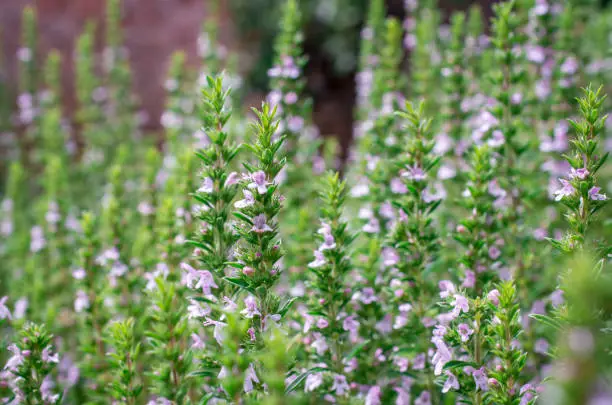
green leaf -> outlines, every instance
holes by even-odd
[[[562,325],[558,320],[554,319],[549,316],[540,314],[530,314],[529,317],[535,320],[551,327],[555,329],[556,330],[560,330],[562,329]]]
[[[293,304],[297,299],[297,297],[293,297],[287,301],[282,305],[278,311],[279,314],[284,317],[287,312],[291,307]]]
[[[449,369],[453,369],[461,367],[466,367],[470,366],[476,368],[477,368],[481,367],[477,364],[473,362],[468,362],[456,360],[451,360],[444,365],[443,369],[445,370]]]
[[[234,285],[253,294],[256,292],[242,279],[238,277],[224,277],[223,279],[229,283]]]
[[[370,341],[369,339],[359,344],[348,354],[346,358],[349,359],[350,359],[357,356],[366,345],[370,343]]]

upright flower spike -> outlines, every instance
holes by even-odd
[[[381,49],[386,13],[385,2],[382,0],[370,0],[365,25],[361,33],[361,39],[359,65],[358,72],[356,76],[357,110],[357,118],[361,121],[366,121],[370,115],[372,98],[372,88],[374,76],[374,70],[380,61],[377,55],[377,51]]]
[[[65,165],[60,156],[51,155],[44,170],[43,177],[43,185],[44,194],[40,201],[39,223],[43,234],[35,236],[31,242],[36,243],[36,239],[40,237],[45,240],[44,247],[40,252],[42,261],[38,264],[39,268],[32,276],[34,280],[39,280],[39,284],[43,289],[38,296],[31,297],[32,307],[37,307],[45,317],[53,317],[60,308],[70,303],[65,301],[66,296],[60,293],[63,287],[69,287],[71,283],[69,271],[70,263],[70,247],[67,238],[66,222],[70,205],[69,180]]]
[[[612,301],[612,281],[609,276],[611,271],[609,259],[593,259],[593,256],[576,251],[567,261],[556,264],[553,272],[557,273],[559,267],[568,269],[562,281],[562,288],[564,292],[565,302],[554,319],[547,319],[547,324],[554,327],[554,331],[558,336],[551,377],[544,384],[544,390],[538,402],[547,405],[574,405],[586,403],[609,402],[612,393],[608,384],[602,382],[605,375],[610,372],[609,351],[609,333],[606,328],[612,315],[612,309],[610,305]]]
[[[78,38],[75,49],[75,83],[76,97],[78,106],[75,115],[78,130],[85,142],[83,160],[87,167],[99,165],[107,158],[104,156],[107,134],[101,134],[100,131],[103,115],[101,104],[107,95],[105,89],[101,87],[101,83],[95,72],[94,48],[95,24],[88,23]]]
[[[107,0],[106,5],[106,17],[105,22],[106,42],[104,52],[104,64],[106,74],[105,83],[108,94],[105,114],[109,125],[107,129],[110,134],[109,147],[106,151],[108,159],[112,159],[114,152],[113,145],[120,140],[129,144],[137,135],[136,104],[132,88],[132,77],[126,48],[123,45],[123,34],[121,26],[122,8],[122,0]]]
[[[55,385],[52,375],[59,362],[59,354],[55,353],[52,345],[53,335],[49,334],[45,326],[31,323],[26,323],[19,333],[20,337],[16,344],[11,344],[8,348],[12,355],[3,369],[12,375],[12,379],[9,383],[14,397],[9,402],[28,405],[43,404],[55,405],[61,403],[61,395],[58,390],[53,389]]]
[[[167,78],[165,83],[166,95],[166,107],[160,119],[160,123],[166,131],[166,137],[165,152],[173,156],[177,156],[184,147],[184,143],[191,144],[193,141],[192,137],[197,128],[197,120],[190,120],[189,115],[195,108],[195,102],[185,95],[188,94],[188,77],[186,66],[186,54],[182,51],[177,51],[172,54]]]
[[[245,198],[235,204],[238,209],[234,216],[239,220],[235,228],[240,237],[240,242],[236,247],[235,257],[241,272],[234,277],[225,278],[230,282],[239,286],[252,295],[244,299],[248,309],[249,304],[253,304],[247,314],[252,315],[251,322],[256,340],[261,339],[264,331],[276,325],[289,309],[290,302],[282,305],[278,296],[274,292],[274,288],[280,276],[281,268],[278,262],[283,256],[278,226],[278,218],[284,198],[278,191],[277,176],[285,166],[286,158],[279,156],[286,136],[275,136],[279,124],[275,118],[276,110],[264,103],[261,110],[254,110],[259,120],[252,124],[255,140],[250,144],[244,144],[252,153],[255,159],[254,164],[244,163],[247,172],[239,183]]]
[[[409,82],[411,86],[410,91],[411,98],[416,99],[427,99],[430,104],[427,108],[433,110],[435,106],[434,98],[429,92],[436,87],[434,83],[439,74],[440,67],[438,60],[440,58],[437,41],[439,21],[439,13],[435,7],[423,7],[420,11],[417,18],[417,23],[415,32],[416,44],[410,55],[411,77]]]
[[[62,124],[62,107],[61,92],[62,86],[60,73],[62,60],[61,55],[57,50],[51,50],[46,61],[44,71],[44,79],[46,89],[40,103],[41,111],[40,135],[42,148],[39,148],[41,155],[39,158],[44,165],[53,156],[60,157],[65,166],[69,164],[68,155],[68,134],[65,128]]]
[[[189,330],[183,297],[178,290],[178,280],[174,277],[167,278],[160,274],[151,281],[152,286],[146,286],[150,290],[151,304],[149,308],[150,325],[146,333],[148,344],[148,354],[152,360],[150,370],[150,377],[153,383],[151,392],[159,398],[163,398],[174,403],[183,403],[188,393],[188,373],[192,366],[193,357],[188,347],[187,339],[189,335]]]
[[[460,202],[467,212],[467,217],[459,222],[453,234],[454,239],[462,246],[463,251],[458,261],[458,277],[462,282],[462,286],[468,290],[471,296],[477,296],[483,293],[490,282],[499,280],[499,271],[503,268],[504,258],[502,254],[503,244],[501,237],[501,226],[499,212],[495,205],[498,198],[498,169],[493,161],[491,148],[487,145],[482,145],[474,148],[468,156],[469,169],[466,174],[467,183]]]
[[[198,151],[197,155],[203,163],[202,176],[202,182],[193,197],[202,205],[197,210],[196,216],[202,224],[191,242],[196,248],[196,255],[205,268],[213,272],[219,281],[223,278],[232,254],[237,238],[231,227],[230,218],[233,209],[232,204],[238,192],[238,174],[230,171],[234,159],[239,150],[239,146],[234,143],[225,127],[231,116],[231,111],[226,104],[230,94],[229,90],[224,90],[221,77],[207,77],[208,88],[202,90],[203,97],[201,111],[202,128],[209,138],[210,142],[207,147]]]
[[[575,136],[571,143],[572,147],[571,152],[564,156],[570,166],[570,171],[566,177],[559,179],[560,185],[555,192],[555,199],[564,204],[567,208],[566,218],[570,226],[570,230],[561,240],[553,241],[554,246],[566,252],[571,252],[577,249],[592,249],[591,242],[587,241],[587,231],[596,214],[607,202],[608,198],[598,183],[598,173],[610,153],[601,155],[599,151],[599,139],[603,133],[607,116],[600,113],[605,99],[601,87],[595,91],[590,85],[584,91],[583,97],[578,100],[581,117],[580,121],[568,121],[575,132]]]
[[[425,391],[435,404],[439,397],[431,375],[429,352],[432,346],[429,340],[433,324],[432,320],[437,313],[436,306],[437,279],[431,274],[427,275],[433,263],[436,259],[440,244],[436,229],[434,215],[442,200],[439,184],[433,182],[441,158],[433,152],[435,144],[431,128],[431,120],[425,117],[423,101],[417,105],[407,102],[404,109],[397,113],[406,124],[404,139],[408,140],[404,152],[399,159],[401,181],[406,190],[405,195],[396,197],[394,203],[400,211],[400,219],[396,222],[383,251],[384,266],[390,269],[397,269],[397,274],[392,276],[394,315],[393,333],[403,344],[399,346],[401,354],[395,356],[395,362],[401,371],[406,369],[408,360],[422,359],[423,368],[417,367],[412,394],[421,396]],[[399,383],[397,389],[403,389]]]
[[[461,106],[468,92],[466,76],[466,58],[463,53],[463,49],[466,41],[465,28],[465,14],[456,11],[451,18],[451,36],[450,41],[444,55],[444,66],[441,71],[443,80],[443,85],[446,95],[446,99],[444,105],[444,119],[446,127],[443,129],[453,141],[455,145],[463,138],[464,124],[468,116],[468,111]],[[454,152],[453,147],[448,150]]]
[[[39,76],[38,41],[37,16],[35,8],[29,6],[24,8],[22,18],[21,37],[22,45],[17,52],[17,58],[19,62],[19,78],[18,119],[24,133],[18,137],[20,157],[23,163],[27,165],[29,161],[29,156],[30,150],[36,146],[36,139],[35,128],[30,125],[37,123],[39,102],[38,97]]]
[[[104,292],[106,288],[106,282],[104,276],[104,271],[97,258],[101,251],[96,218],[93,214],[87,212],[83,214],[81,223],[83,235],[79,252],[79,267],[73,271],[73,276],[76,280],[77,290],[73,306],[80,326],[78,337],[80,360],[80,370],[86,379],[85,383],[88,388],[86,398],[91,401],[102,400],[105,391],[104,383],[106,376],[107,369],[106,357],[107,349],[103,333],[110,316],[104,309]]]
[[[364,158],[359,169],[365,176],[363,183],[355,186],[367,188],[365,192],[358,195],[373,204],[370,208],[370,215],[363,216],[368,222],[363,229],[368,233],[372,235],[381,233],[393,219],[393,213],[385,213],[384,208],[388,202],[392,191],[389,186],[394,174],[391,165],[387,163],[394,160],[402,150],[403,140],[399,138],[398,117],[393,113],[399,106],[401,96],[397,91],[400,76],[401,50],[398,45],[401,41],[401,28],[398,21],[394,19],[388,19],[386,23],[385,41],[382,53],[383,58],[374,72],[374,81],[371,104],[373,109],[372,118],[372,126],[367,135],[361,139],[358,147]]]
[[[400,72],[400,67],[403,55],[401,47],[397,46],[401,43],[401,37],[402,33],[401,26],[398,20],[394,18],[388,18],[385,22],[383,40],[380,55],[381,59],[378,65],[374,70],[373,84],[371,97],[372,105],[375,111],[382,114],[392,112],[393,110],[395,99],[399,93],[401,77]]]
[[[281,224],[286,224],[287,235],[302,232],[309,235],[314,229],[316,219],[312,211],[300,210],[316,194],[311,181],[311,163],[318,152],[321,142],[317,137],[317,130],[311,126],[312,101],[306,93],[306,81],[304,70],[307,60],[303,50],[304,35],[302,31],[303,18],[300,8],[301,0],[288,0],[283,3],[280,30],[275,40],[274,49],[274,65],[268,71],[270,86],[267,101],[276,108],[279,125],[279,134],[285,136],[284,153],[287,160],[287,166],[280,180],[286,188],[286,207],[280,220]],[[311,247],[305,239],[286,238],[286,246],[285,267],[300,276],[306,266]]]
[[[310,352],[311,362],[318,367],[325,367],[326,383],[319,386],[316,391],[321,395],[333,391],[332,395],[342,402],[349,392],[350,373],[345,371],[346,359],[354,343],[351,338],[355,338],[358,326],[349,328],[349,324],[358,323],[346,308],[351,297],[347,278],[352,268],[350,256],[352,243],[354,236],[348,230],[348,225],[342,218],[347,194],[346,183],[340,179],[338,173],[328,173],[321,188],[319,200],[321,204],[320,214],[321,226],[317,236],[320,246],[314,252],[314,258],[309,265],[311,275],[309,285],[313,292],[308,305],[308,311],[304,316],[304,324],[303,331],[312,343]],[[333,390],[334,381],[343,381],[343,388],[337,387]],[[328,350],[322,350],[323,346]]]
[[[62,95],[62,87],[61,76],[62,60],[61,53],[56,50],[51,50],[48,54],[44,68],[44,80],[46,91],[41,101],[41,106],[43,109],[47,108],[56,107],[61,109]]]
[[[37,50],[39,37],[38,32],[37,12],[35,8],[29,6],[24,8],[22,17],[21,38],[21,46],[17,53],[20,66],[19,71],[20,71],[19,88],[21,94],[27,94],[34,98],[38,90],[39,70],[39,63]]]
[[[0,277],[2,284],[13,290],[18,284],[19,277],[17,269],[23,268],[26,258],[29,254],[30,231],[31,227],[29,213],[26,208],[30,199],[27,185],[28,181],[25,170],[19,161],[15,161],[9,166],[6,184],[6,192],[0,208],[2,212],[0,226],[0,233],[5,244],[2,254]]]
[[[304,96],[306,81],[303,75],[303,70],[306,63],[306,58],[303,53],[302,45],[303,39],[302,26],[302,19],[298,0],[288,0],[284,4],[280,26],[281,30],[277,37],[275,45],[275,57],[274,66],[268,71],[271,91],[268,96],[268,102],[276,107],[278,116],[280,133],[287,138],[285,147],[288,161],[294,165],[294,157],[298,151],[298,142],[301,134],[305,128],[310,115],[311,101]]]
[[[489,366],[487,371],[490,389],[485,399],[487,404],[508,404],[523,403],[528,404],[535,396],[535,387],[528,385],[523,370],[526,364],[527,354],[517,343],[523,331],[520,318],[520,308],[516,291],[512,282],[504,282],[496,289],[490,291],[488,295],[490,297],[489,304],[493,309],[493,318],[490,325],[489,342],[491,353],[495,358],[494,365]]]
[[[109,346],[113,351],[107,353],[110,371],[113,375],[113,381],[109,384],[108,391],[111,396],[127,405],[136,405],[143,388],[138,376],[137,367],[137,363],[140,353],[140,343],[136,343],[134,332],[134,319],[130,318],[123,321],[115,321],[108,325],[106,339]]]
[[[226,321],[223,325],[223,331],[224,343],[221,347],[221,352],[218,357],[221,366],[221,370],[218,376],[219,384],[222,389],[220,390],[215,387],[213,391],[207,394],[204,398],[223,398],[237,404],[243,402],[243,399],[250,398],[254,398],[253,391],[260,386],[260,381],[253,367],[251,353],[245,351],[243,345],[244,337],[247,336],[248,320],[242,319],[238,313],[230,312],[226,314]]]
[[[506,262],[509,271],[517,281],[522,304],[529,305],[531,299],[529,292],[534,286],[535,273],[526,271],[532,267],[535,256],[535,245],[532,232],[528,229],[530,218],[525,216],[526,207],[535,200],[537,193],[530,191],[540,188],[544,180],[537,169],[536,138],[532,136],[524,136],[530,130],[525,124],[527,100],[525,83],[527,79],[524,52],[516,52],[517,48],[525,45],[524,21],[516,10],[522,6],[514,1],[495,4],[494,11],[492,44],[495,50],[495,61],[499,67],[490,77],[492,85],[491,93],[495,99],[495,104],[490,110],[494,123],[488,131],[486,142],[499,153],[499,176],[496,186],[492,190],[497,198],[496,204],[503,217],[504,225],[503,237]]]
[[[214,0],[208,3],[207,11],[210,16],[204,20],[201,33],[198,39],[198,53],[202,60],[202,68],[200,84],[203,86],[208,76],[216,76],[220,74],[222,69],[224,55],[226,50],[219,45],[219,21],[221,21],[220,10],[220,0]]]

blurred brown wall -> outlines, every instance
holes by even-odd
[[[123,0],[123,22],[125,42],[134,72],[134,86],[142,101],[143,107],[152,119],[148,125],[155,125],[163,107],[164,92],[162,87],[168,67],[169,57],[174,50],[182,48],[186,51],[191,62],[196,60],[196,42],[206,13],[205,0]],[[20,38],[21,14],[25,5],[35,5],[38,11],[40,36],[38,54],[43,55],[51,49],[57,49],[62,53],[64,65],[63,78],[66,88],[66,102],[70,109],[74,104],[73,83],[72,53],[76,38],[87,20],[97,21],[100,39],[103,35],[102,22],[104,18],[105,0],[0,0],[0,30],[2,34],[2,49],[10,83],[17,77],[17,62],[15,56],[19,46]],[[228,23],[222,27],[222,40],[227,41],[230,34]],[[224,6],[222,12],[224,22],[229,20]]]

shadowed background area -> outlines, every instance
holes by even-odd
[[[351,139],[354,97],[354,78],[359,34],[364,18],[367,1],[361,0],[303,0],[301,4],[305,11],[306,21],[305,51],[310,59],[306,69],[308,89],[314,100],[314,118],[323,133],[337,135],[345,149]],[[186,51],[188,63],[197,64],[197,39],[205,19],[210,17],[211,0],[123,0],[122,21],[126,45],[134,75],[134,87],[147,118],[144,124],[145,130],[159,129],[159,119],[164,107],[165,92],[163,85],[167,73],[172,52],[179,49]],[[46,0],[40,1],[12,0],[0,2],[1,51],[3,62],[0,74],[14,92],[17,81],[17,53],[20,41],[21,15],[25,5],[35,5],[38,11],[40,35],[37,53],[42,60],[50,49],[58,49],[63,57],[62,77],[65,90],[63,100],[67,111],[73,111],[75,105],[72,55],[76,38],[87,21],[95,21],[97,25],[99,49],[102,43],[105,0]],[[267,84],[266,71],[272,63],[272,41],[279,17],[279,0],[220,0],[217,18],[220,23],[220,40],[233,52],[239,54],[241,72],[246,79],[245,105],[257,104],[264,94]],[[488,18],[492,0],[468,1],[444,0],[439,2],[447,17],[451,10],[468,9],[474,3],[480,4]],[[403,0],[388,0],[388,13],[403,18]]]

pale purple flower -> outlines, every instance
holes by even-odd
[[[15,319],[23,319],[26,313],[29,303],[27,298],[26,297],[22,297],[16,301],[15,304],[14,308],[13,315]],[[0,319],[2,319],[2,304],[0,299]]]
[[[396,178],[391,179],[390,184],[390,188],[393,194],[406,194],[408,191],[406,186],[401,179],[396,177]]]
[[[487,295],[487,299],[496,306],[498,306],[500,302],[499,300],[500,298],[500,294],[498,290],[496,289],[492,289]]]
[[[446,393],[452,389],[453,390],[458,390],[460,387],[457,377],[451,372],[447,370],[446,369],[445,374],[447,377],[442,389],[442,393]]]
[[[413,370],[422,370],[425,368],[426,364],[426,355],[423,353],[419,353],[421,354],[417,354],[413,360],[412,367]]]
[[[319,356],[323,355],[329,348],[329,347],[325,339],[325,337],[319,334],[312,344],[311,345],[315,350]]]
[[[387,314],[382,320],[376,323],[375,328],[381,335],[386,335],[390,333],[393,329],[392,324],[393,317],[389,314]]]
[[[452,360],[452,355],[449,348],[443,340],[439,338],[433,338],[432,341],[436,347],[436,351],[431,361],[434,366],[434,375],[441,375],[444,366],[448,361]]]
[[[489,257],[493,260],[497,260],[501,255],[501,253],[500,249],[495,246],[491,246],[488,250]]]
[[[369,222],[362,227],[362,230],[367,233],[376,233],[380,232],[380,224],[377,218],[373,217],[371,218],[370,218]]]
[[[202,338],[196,333],[192,333],[191,336],[192,341],[191,346],[192,349],[196,350],[200,349],[204,349],[206,346]]]
[[[214,190],[214,184],[213,180],[209,177],[206,177],[203,181],[201,187],[196,191],[200,192],[205,193],[212,193]]]
[[[495,130],[491,135],[491,138],[487,141],[488,145],[494,148],[497,148],[502,146],[505,142],[505,138],[503,133],[499,130]]]
[[[396,357],[394,360],[394,365],[397,366],[400,372],[404,373],[407,371],[410,364],[410,360],[404,357]]]
[[[14,344],[10,344],[6,349],[12,353],[12,355],[4,366],[4,370],[14,371],[23,363],[24,357],[22,353],[18,347]]]
[[[6,319],[11,320],[12,318],[11,313],[6,305],[7,299],[8,301],[8,296],[3,296],[5,297],[0,298],[0,320]]]
[[[423,191],[422,196],[422,200],[426,203],[431,203],[437,201],[442,200],[446,198],[447,194],[445,189],[441,183],[436,183],[433,187],[429,186]]]
[[[298,116],[293,116],[288,118],[287,125],[288,129],[292,132],[296,133],[302,130],[304,126],[304,120],[302,117]]]
[[[330,250],[336,248],[335,238],[329,233],[325,232],[327,233],[324,233],[324,241],[322,245],[319,248],[320,251]]]
[[[89,296],[88,295],[85,291],[80,290],[76,292],[76,298],[74,302],[74,308],[75,312],[80,313],[89,308],[90,306]]]
[[[52,390],[55,386],[55,385],[50,375],[47,375],[43,380],[40,389],[41,394],[43,403],[48,404],[52,404],[56,403],[59,398],[59,394],[54,394]]]
[[[46,245],[46,241],[43,228],[39,226],[34,226],[31,230],[30,250],[32,253],[36,253],[42,250]]]
[[[225,339],[224,328],[228,325],[225,323],[213,320],[209,318],[207,318],[203,325],[204,326],[208,326],[213,325],[214,327],[213,336],[219,345],[223,346],[223,342]]]
[[[454,300],[450,303],[454,306],[453,313],[457,314],[458,315],[462,312],[467,313],[469,310],[469,306],[468,299],[465,297],[459,294],[454,294]]]
[[[534,352],[537,353],[545,355],[547,354],[550,346],[548,341],[544,339],[540,339],[536,340],[534,347]]]
[[[360,301],[367,305],[372,303],[378,301],[378,299],[373,288],[367,287],[362,290],[362,291],[357,293],[356,296]]]
[[[305,389],[304,387],[305,392],[312,392],[316,390],[323,382],[323,377],[322,373],[312,373],[307,376],[305,383]]]
[[[213,274],[206,270],[197,270],[193,268],[193,267],[186,263],[181,263],[180,266],[184,272],[182,281],[184,285],[188,286],[190,288],[197,289],[201,288],[204,295],[211,295],[211,288],[218,288],[214,280]]]
[[[234,204],[236,208],[241,209],[254,205],[255,201],[253,194],[249,191],[245,189],[244,191],[243,189],[244,199],[235,202],[235,204]]]
[[[281,315],[279,314],[268,314],[263,318],[261,322],[263,330],[265,331],[269,329],[272,326],[278,329],[280,328],[280,324],[279,323],[281,319]]]
[[[473,371],[472,375],[474,379],[476,385],[476,389],[479,390],[484,391],[488,391],[489,386],[488,383],[488,378],[486,374],[484,366],[479,369]]]
[[[344,330],[349,332],[350,339],[353,343],[357,340],[358,334],[358,330],[360,325],[355,316],[353,315],[346,317],[343,321],[343,328]]]
[[[550,296],[552,306],[556,308],[558,307],[564,303],[564,291],[559,289],[556,289]]]
[[[239,174],[235,172],[231,172],[227,177],[225,182],[224,185],[226,187],[234,185],[238,182],[240,178]]]
[[[245,373],[245,377],[243,385],[244,392],[247,393],[253,391],[254,385],[254,383],[258,383],[260,382],[256,374],[253,364],[251,363]]]
[[[399,262],[400,258],[398,253],[395,249],[390,247],[387,247],[382,250],[383,265],[387,267],[393,266],[397,264]]]
[[[457,330],[462,342],[467,342],[472,334],[473,334],[473,330],[469,327],[469,325],[465,323],[462,323],[458,325]]]
[[[420,396],[415,399],[414,404],[415,405],[431,405],[431,394],[427,391],[423,391],[420,395]]]
[[[474,272],[470,270],[466,270],[462,285],[465,288],[474,288],[476,283],[476,277]]]
[[[51,346],[49,346],[42,350],[41,357],[42,361],[46,363],[59,363],[59,354],[57,353],[53,354],[52,351]]]
[[[381,388],[376,385],[371,387],[366,395],[365,401],[365,405],[381,405]]]
[[[79,269],[75,269],[72,273],[73,278],[76,280],[81,280],[85,278],[87,274],[85,270],[82,268],[77,268]]]
[[[334,376],[334,381],[331,390],[335,392],[336,394],[337,395],[342,396],[346,393],[350,391],[350,388],[346,378],[344,375],[337,374],[335,375]]]
[[[583,180],[591,173],[585,168],[574,169],[573,166],[570,170],[569,178],[574,179],[578,179]]]
[[[308,267],[313,268],[319,268],[327,264],[327,261],[323,253],[324,252],[318,251],[320,250],[315,250],[314,252],[315,260],[314,260],[308,264]]]
[[[531,384],[525,384],[520,388],[521,400],[519,404],[520,405],[528,405],[535,397],[536,390],[535,389]]]
[[[246,318],[250,319],[257,315],[257,316],[261,316],[261,314],[257,306],[257,301],[255,297],[251,295],[249,295],[244,299],[245,307],[241,312]]]
[[[265,194],[267,191],[267,187],[270,183],[266,182],[266,176],[265,172],[261,171],[256,171],[249,176],[252,181],[248,186],[248,188],[253,189],[257,189],[259,194]]]
[[[367,183],[357,183],[351,190],[351,196],[357,198],[365,196],[369,194],[369,187]]]
[[[526,58],[531,62],[538,64],[544,63],[545,59],[545,55],[544,50],[541,46],[530,45],[525,47],[526,54]]]
[[[588,195],[589,199],[594,200],[604,201],[607,200],[607,196],[605,194],[601,193],[600,192],[601,188],[596,186],[594,186],[588,191]]]
[[[284,98],[285,103],[289,105],[295,104],[298,100],[298,95],[294,92],[290,92],[286,94]]]
[[[190,298],[189,300],[190,304],[187,308],[189,318],[194,319],[203,318],[211,313],[211,309],[206,303],[200,302]]]
[[[571,57],[568,57],[561,66],[560,71],[561,69],[561,72],[567,75],[571,75],[575,74],[578,70],[579,66],[578,62],[575,58]]]
[[[253,218],[253,226],[251,229],[253,232],[260,233],[270,232],[274,230],[266,223],[266,218],[265,214],[261,214]]]
[[[442,298],[446,298],[455,293],[456,290],[454,285],[451,281],[447,280],[443,280],[438,283],[438,285],[440,292],[440,297]]]
[[[448,332],[448,328],[444,325],[437,324],[439,325],[436,325],[432,333],[435,338],[443,338]]]
[[[567,180],[560,177],[559,181],[562,185],[562,187],[554,191],[555,200],[558,201],[562,200],[565,197],[572,196],[576,191],[576,190],[572,184]]]
[[[424,181],[426,178],[426,174],[421,167],[415,165],[413,166],[407,166],[405,171],[402,172],[401,175],[403,177],[416,182]]]
[[[319,329],[324,329],[328,327],[329,326],[329,322],[325,319],[323,318],[321,318],[317,320],[316,324]]]

